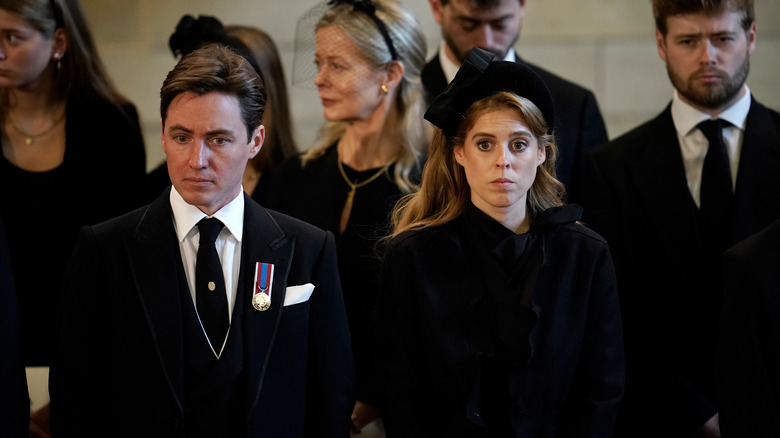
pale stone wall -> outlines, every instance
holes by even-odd
[[[662,61],[658,58],[653,34],[654,28],[649,0],[527,0],[526,15],[518,50],[522,57],[593,90],[606,120],[609,136],[613,138],[658,113],[670,99],[671,90]],[[216,15],[225,23],[247,24],[261,27],[273,36],[282,53],[289,80],[293,54],[295,22],[299,15],[316,3],[310,0],[138,0],[127,2],[115,2],[107,0],[82,0],[104,60],[117,86],[138,106],[144,128],[150,169],[163,159],[159,144],[158,92],[165,75],[175,62],[167,46],[167,39],[184,13]],[[759,100],[771,107],[780,108],[780,87],[776,87],[776,67],[780,65],[780,1],[761,0],[756,6],[759,27],[758,42],[748,83]],[[317,92],[292,87],[291,91],[293,112],[300,148],[308,147],[322,121]],[[426,0],[411,0],[406,3],[415,11],[428,37],[429,53],[433,53],[439,44],[439,32]]]
[[[655,46],[650,0],[527,0],[525,22],[517,49],[522,57],[594,91],[605,118],[610,139],[657,114],[670,99],[672,90]],[[298,16],[316,3],[311,0],[138,0],[126,2],[103,0],[82,0],[102,56],[117,86],[138,106],[145,132],[149,169],[164,159],[159,144],[158,92],[165,75],[176,62],[167,47],[167,40],[179,19],[184,13],[215,15],[225,23],[255,25],[271,33],[282,52],[289,82],[293,55],[295,23]],[[756,7],[758,22],[758,43],[748,83],[759,100],[773,108],[780,108],[780,88],[776,84],[776,69],[780,64],[780,0],[758,0]],[[317,92],[291,87],[292,105],[299,147],[307,148],[322,120]],[[410,0],[406,2],[417,15],[428,37],[429,53],[434,53],[439,44],[439,30],[432,17],[426,0]]]

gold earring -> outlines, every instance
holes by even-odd
[[[381,87],[382,92],[385,94],[387,94],[389,91],[389,89],[387,85],[386,84],[382,84]]]

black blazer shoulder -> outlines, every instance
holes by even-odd
[[[106,212],[101,219],[108,219],[142,205],[144,201],[139,189],[145,177],[146,171],[146,159],[145,148],[137,110],[132,103],[116,104],[97,96],[77,95],[72,94],[68,100],[66,112],[66,142],[65,163],[76,171],[82,185],[91,189],[91,195],[104,199],[106,204],[102,209]]]
[[[653,152],[650,148],[660,146],[669,146],[669,151],[674,148],[679,149],[676,133],[671,115],[671,106],[667,105],[665,109],[653,119],[647,121],[597,148],[588,154],[601,163],[614,163],[624,160],[634,161],[643,159],[646,153]]]

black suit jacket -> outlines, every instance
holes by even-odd
[[[607,131],[594,94],[590,91],[537,66],[524,62],[518,58],[518,61],[529,67],[543,79],[553,95],[556,119],[554,125],[554,133],[559,152],[557,166],[558,179],[566,186],[569,203],[579,203],[579,193],[584,171],[584,156],[590,151],[607,142]],[[448,83],[441,66],[438,54],[424,66],[421,75],[423,84],[429,102],[444,91]]]
[[[614,256],[621,297],[627,356],[627,386],[618,430],[625,430],[628,436],[688,436],[717,411],[714,383],[713,363],[717,337],[722,284],[720,264],[721,255],[707,250],[708,243],[702,234],[698,210],[688,188],[679,144],[669,105],[658,117],[638,127],[596,151],[589,156],[584,219],[609,241]],[[780,115],[753,100],[748,114],[735,190],[734,225],[730,238],[735,242],[763,228],[780,216],[780,185]],[[663,414],[658,414],[659,406],[664,406]],[[652,415],[652,421],[639,421]]]
[[[107,222],[83,229],[67,271],[65,286],[60,295],[64,304],[59,355],[51,370],[52,431],[63,436],[180,436],[187,427],[184,394],[181,293],[179,275],[183,275],[167,189],[153,204]],[[245,218],[237,306],[244,306],[244,371],[246,379],[246,437],[348,436],[348,424],[354,401],[355,379],[344,307],[337,270],[333,235],[262,207],[245,194]],[[271,308],[263,313],[252,309],[250,302],[256,262],[269,262],[275,264]],[[308,301],[284,307],[286,287],[312,283],[316,288]]]
[[[739,243],[726,252],[724,258],[725,289],[718,354],[716,362],[716,374],[720,405],[720,422],[722,437],[780,437],[780,317],[780,219],[760,232]]]

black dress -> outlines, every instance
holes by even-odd
[[[576,221],[582,210],[572,205],[549,209],[535,216],[529,233],[515,234],[472,205],[458,218],[441,226],[404,233],[391,240],[384,260],[376,311],[377,370],[382,387],[382,413],[388,438],[440,436],[468,438],[497,437],[610,437],[624,388],[625,367],[617,289],[611,258],[605,240]]]
[[[68,100],[66,112],[66,146],[64,160],[57,168],[43,172],[32,172],[20,169],[0,154],[0,212],[5,222],[11,264],[19,303],[26,366],[48,366],[56,336],[56,310],[58,300],[67,299],[59,294],[63,274],[80,228],[103,221],[140,206],[139,192],[145,173],[145,152],[136,110],[129,104],[119,108],[101,99],[80,97]]]
[[[374,245],[389,232],[389,213],[402,194],[392,179],[393,166],[389,167],[385,173],[366,185],[356,189],[349,221],[343,234],[338,230],[344,205],[351,187],[345,182],[338,168],[338,154],[335,145],[327,150],[323,156],[309,162],[302,168],[300,156],[291,157],[261,180],[252,197],[263,206],[292,216],[334,233],[338,252],[339,270],[350,329],[358,379],[358,400],[375,404],[371,381],[373,370],[373,332],[372,325],[378,276],[378,261]],[[351,181],[359,183],[366,180],[378,172],[378,168],[358,172],[345,165],[344,170]]]

